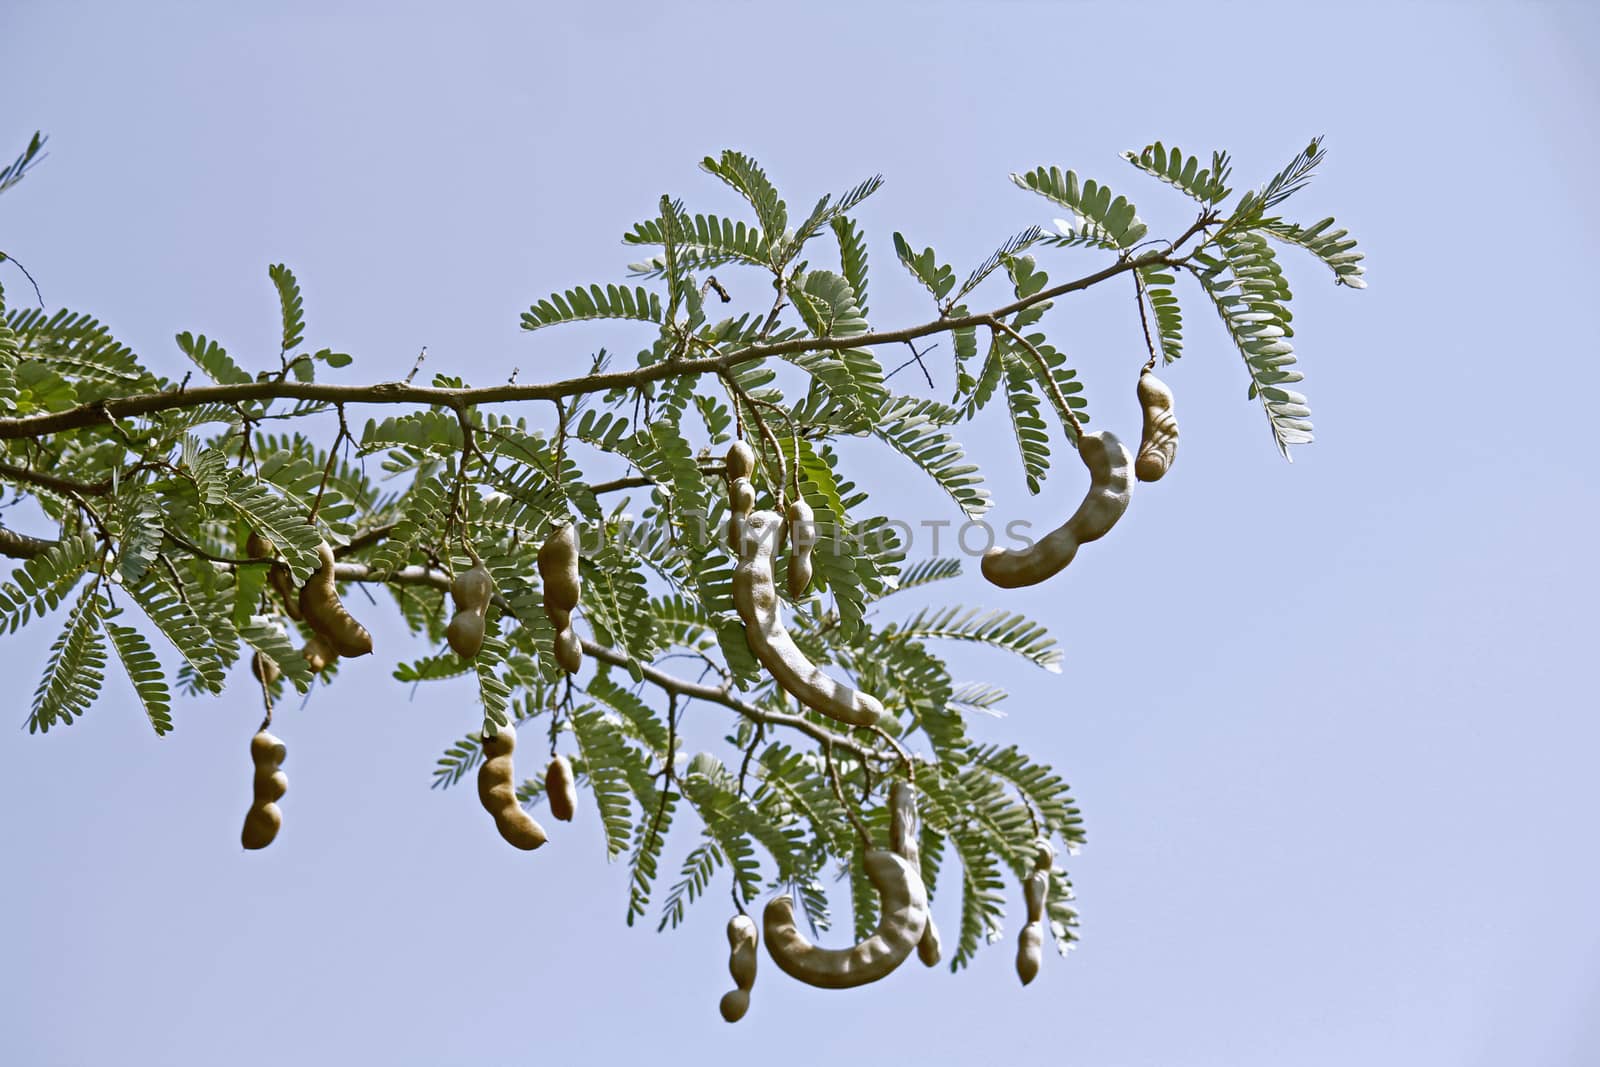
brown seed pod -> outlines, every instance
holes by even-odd
[[[320,673],[339,658],[338,652],[321,634],[313,633],[302,648],[302,657],[306,660],[312,674]]]
[[[451,648],[463,659],[473,659],[481,649],[485,634],[487,609],[494,592],[493,580],[487,569],[480,562],[456,576],[451,585],[451,594],[456,610],[447,628],[446,635]]]
[[[298,602],[298,593],[294,585],[292,572],[286,564],[275,559],[277,551],[272,542],[252,530],[246,541],[246,555],[253,559],[274,559],[268,569],[267,580],[282,601],[286,613],[292,620],[299,621],[302,617]]]
[[[989,548],[981,560],[981,572],[991,583],[1004,588],[1014,588],[1038,583],[1061,571],[1072,561],[1080,545],[1102,538],[1111,529],[1127,508],[1131,497],[1131,454],[1110,431],[1082,434],[1078,453],[1091,474],[1091,486],[1082,503],[1066,522],[1034,544],[1024,549]]]
[[[557,820],[570,822],[574,818],[577,801],[576,786],[570,762],[564,755],[558,755],[552,759],[546,774],[546,792],[552,816]]]
[[[1037,976],[1042,959],[1043,928],[1050,875],[1054,860],[1053,852],[1048,844],[1041,844],[1037,853],[1035,869],[1024,884],[1028,921],[1020,931],[1016,969],[1022,984],[1027,985]]]
[[[726,475],[731,480],[750,477],[754,470],[755,454],[750,445],[742,440],[736,440],[731,444],[725,460]]]
[[[873,726],[884,711],[877,699],[829,677],[813,664],[795,643],[782,622],[773,574],[772,556],[783,522],[774,511],[753,511],[740,530],[739,561],[733,577],[733,596],[751,651],[784,690],[810,708],[837,721],[855,726]]]
[[[282,822],[281,810],[276,802],[285,795],[287,788],[287,777],[279,768],[286,758],[286,747],[280,740],[264,729],[253,736],[250,747],[251,758],[254,765],[253,801],[244,821],[241,839],[243,847],[249,851],[264,848],[273,842]]]
[[[251,670],[254,677],[265,685],[270,686],[276,681],[280,673],[277,663],[258,649],[254,654],[251,661]]]
[[[851,988],[880,980],[897,968],[918,946],[927,924],[927,895],[919,873],[900,856],[889,850],[867,850],[864,859],[865,874],[880,896],[880,921],[873,935],[849,949],[824,949],[811,944],[796,927],[793,898],[784,894],[770,900],[764,911],[763,924],[768,953],[779,968],[797,980],[816,987],[832,989]]]
[[[373,649],[371,634],[349,614],[338,596],[334,555],[325,541],[317,546],[321,565],[299,592],[299,606],[306,623],[317,633],[324,637],[341,656],[352,657],[370,654]]]
[[[482,745],[485,760],[479,769],[478,788],[481,805],[494,817],[497,829],[504,839],[519,849],[535,850],[548,840],[545,831],[521,806],[516,797],[513,757],[516,739],[514,727],[501,726],[495,736],[483,738]]]
[[[1156,482],[1167,472],[1174,461],[1179,437],[1179,430],[1173,411],[1174,398],[1171,389],[1151,372],[1145,371],[1140,376],[1137,386],[1137,395],[1143,414],[1143,422],[1140,446],[1135,464],[1135,474],[1139,481]]]
[[[787,511],[791,548],[788,560],[787,587],[790,597],[798,599],[803,596],[811,581],[813,570],[810,556],[817,537],[813,510],[802,498],[789,503]]]
[[[538,553],[537,564],[544,590],[544,611],[556,629],[553,653],[558,664],[570,675],[580,669],[582,661],[581,642],[571,627],[571,614],[581,597],[581,581],[579,567],[579,552],[575,523],[563,523],[555,527]]]
[[[891,813],[890,830],[890,849],[902,857],[914,869],[920,871],[920,853],[918,841],[918,821],[914,791],[910,784],[896,780],[892,785],[889,804]],[[940,962],[942,951],[941,940],[930,910],[925,930],[917,946],[918,959],[927,967],[934,967]]]
[[[741,913],[730,920],[727,927],[727,935],[730,946],[729,971],[737,988],[725,994],[720,1000],[719,1007],[722,1017],[730,1023],[739,1021],[748,1011],[751,990],[756,976],[758,933],[754,920]]]

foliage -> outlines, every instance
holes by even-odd
[[[4,516],[51,530],[34,537],[0,526],[0,551],[21,561],[0,587],[0,631],[57,626],[26,723],[39,732],[75,722],[104,687],[109,646],[158,735],[176,727],[173,693],[222,694],[239,659],[258,652],[281,668],[272,694],[315,683],[295,647],[307,636],[243,546],[251,531],[265,538],[298,583],[316,568],[319,541],[333,546],[341,581],[385,587],[423,649],[394,670],[402,684],[471,685],[481,702],[481,722],[464,719],[434,770],[434,787],[452,788],[480,764],[482,731],[515,723],[568,752],[610,856],[627,864],[626,918],[673,926],[725,876],[740,903],[788,886],[816,928],[830,924],[830,886],[843,880],[858,930],[873,920],[851,817],[882,838],[888,781],[913,775],[924,821],[920,851],[927,886],[961,901],[950,961],[959,969],[1002,930],[1008,882],[1025,879],[1040,837],[1074,851],[1084,840],[1081,815],[1062,776],[1018,747],[973,740],[968,718],[1000,716],[1007,692],[991,682],[954,680],[939,651],[951,641],[978,645],[1059,673],[1062,654],[1041,624],[1000,607],[941,603],[934,587],[963,573],[958,560],[917,558],[871,501],[890,470],[920,469],[957,522],[984,516],[992,497],[956,435],[961,422],[982,417],[1011,424],[1028,487],[1039,492],[1058,447],[1074,448],[1089,411],[1083,381],[1043,319],[1057,297],[1128,274],[1150,345],[1127,360],[1126,388],[1146,361],[1179,359],[1187,342],[1178,294],[1185,277],[1218,313],[1281,451],[1312,440],[1294,349],[1290,291],[1274,245],[1309,251],[1346,287],[1363,287],[1361,253],[1331,218],[1303,226],[1279,214],[1324,158],[1319,139],[1229,210],[1231,160],[1152,144],[1124,158],[1199,206],[1192,226],[1172,240],[1152,240],[1132,201],[1073,171],[1042,165],[1012,178],[1069,217],[1011,235],[963,277],[934,251],[893,233],[894,256],[934,305],[927,324],[882,330],[869,321],[867,237],[851,212],[883,183],[877,176],[819,201],[798,222],[760,164],[731,150],[701,164],[746,203],[745,218],[690,211],[668,196],[622,239],[649,254],[631,267],[636,284],[585,284],[536,300],[521,317],[528,332],[596,319],[639,337],[636,361],[623,369],[602,349],[587,375],[555,383],[474,388],[455,377],[330,391],[322,377],[353,363],[351,355],[310,347],[302,284],[284,263],[267,271],[281,311],[277,365],[246,366],[217,339],[182,331],[175,346],[193,367],[168,380],[82,312],[0,311],[0,485],[26,506]],[[776,508],[803,497],[816,514],[815,580],[802,597],[784,595],[789,630],[814,663],[880,698],[888,712],[880,731],[850,730],[796,706],[751,657],[731,596],[734,560],[723,537],[729,497],[719,458],[736,435],[755,448],[758,506]],[[534,556],[555,520],[583,527],[583,595],[577,612],[589,662],[572,680],[555,666]],[[450,577],[480,558],[498,586],[481,652],[469,663],[443,647]],[[954,386],[948,402],[896,390],[884,361],[940,333],[950,335]],[[1063,951],[1077,935],[1069,880],[1058,870],[1049,902],[1050,928]],[[1090,274],[1052,283],[1038,255],[1095,257]],[[712,294],[762,297],[736,314],[712,322]],[[39,158],[39,138],[0,177],[3,190]],[[399,405],[350,432],[346,408]],[[517,792],[527,806],[543,802],[543,784],[531,778]]]

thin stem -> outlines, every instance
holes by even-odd
[[[1075,440],[1081,439],[1083,430],[1075,413],[1071,408],[1055,380],[1049,364],[1035,346],[1007,323],[996,317],[989,320],[986,325],[1005,333],[1023,347],[1038,368],[1042,382],[1058,411],[1070,424]]]

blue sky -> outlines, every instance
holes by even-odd
[[[796,204],[882,171],[889,184],[866,205],[877,324],[920,322],[928,308],[892,260],[895,228],[964,268],[1049,209],[1005,180],[1040,163],[1074,167],[1133,197],[1156,233],[1184,222],[1184,202],[1116,158],[1149,140],[1234,151],[1239,186],[1260,181],[1321,132],[1330,161],[1293,208],[1307,222],[1332,212],[1364,242],[1370,290],[1338,290],[1310,258],[1289,257],[1299,347],[1320,440],[1281,462],[1215,317],[1191,301],[1186,358],[1170,374],[1186,436],[1172,476],[1140,491],[1126,520],[1054,584],[1003,595],[970,574],[950,596],[1028,611],[1051,625],[1067,653],[1062,677],[956,649],[957,672],[1011,687],[1010,716],[976,728],[1048,758],[1075,783],[1090,843],[1071,863],[1083,916],[1083,945],[1021,990],[1012,971],[1012,932],[961,975],[910,969],[850,995],[797,987],[764,962],[747,1020],[728,1028],[714,1008],[728,983],[720,901],[669,936],[623,926],[626,870],[608,865],[592,818],[532,858],[494,839],[470,790],[429,791],[432,760],[477,718],[464,686],[405,692],[387,672],[413,651],[391,618],[376,621],[380,652],[283,719],[290,782],[284,835],[261,855],[237,849],[256,706],[243,692],[177,706],[177,732],[158,740],[120,689],[69,730],[0,732],[0,1062],[22,1064],[612,1062],[801,1064],[840,1054],[941,1065],[1039,1057],[1080,1065],[1572,1065],[1600,1062],[1600,860],[1593,851],[1595,569],[1594,342],[1585,324],[1596,239],[1595,16],[1574,5],[574,5],[277,5],[247,14],[199,4],[92,5],[20,1],[0,9],[0,151],[15,152],[36,127],[51,135],[49,160],[0,202],[0,243],[38,277],[47,303],[95,313],[156,367],[177,370],[176,331],[206,332],[242,359],[271,357],[278,315],[265,267],[287,261],[305,286],[310,341],[357,354],[345,380],[401,378],[424,343],[430,368],[485,382],[571,374],[599,342],[630,352],[631,334],[522,335],[519,311],[566,284],[618,278],[630,257],[617,238],[667,190],[701,211],[733,207],[696,161],[727,146],[751,152]],[[1074,297],[1047,321],[1081,370],[1100,425],[1136,426],[1130,378],[1143,349],[1126,291]],[[1066,469],[1030,500],[998,410],[966,434],[1006,517],[1055,522],[1078,492]],[[859,449],[854,470],[905,515],[955,517],[897,458]],[[0,641],[17,722],[52,632],[36,627]],[[1058,252],[1044,265],[1063,278],[1094,260]],[[0,267],[13,303],[28,291],[10,267]]]

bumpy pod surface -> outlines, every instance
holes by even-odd
[[[864,854],[865,874],[880,896],[880,921],[874,934],[849,949],[825,949],[811,944],[796,928],[793,898],[785,894],[774,898],[767,905],[762,919],[768,954],[779,968],[795,979],[818,988],[835,989],[851,988],[881,980],[898,967],[917,947],[925,931],[928,916],[926,891],[918,871],[893,851],[873,849]]]
[[[1024,889],[1028,920],[1020,932],[1016,968],[1022,984],[1027,985],[1037,976],[1042,960],[1043,927],[1050,875],[1054,857],[1048,845],[1041,845],[1037,856],[1035,870],[1029,874]]]
[[[331,548],[322,541],[317,548],[321,565],[299,592],[299,606],[306,623],[326,640],[340,656],[353,657],[369,654],[373,651],[372,639],[368,630],[352,617],[339,598],[335,576],[335,561]]]
[[[302,648],[302,655],[312,673],[320,673],[339,658],[337,650],[320,634],[314,632]]]
[[[570,822],[575,815],[577,800],[576,786],[570,762],[564,755],[558,755],[552,759],[546,773],[546,792],[552,816],[557,820]]]
[[[581,641],[571,627],[571,613],[579,603],[581,592],[579,565],[579,551],[575,524],[564,523],[554,529],[538,553],[537,564],[544,590],[543,605],[546,614],[556,629],[553,649],[554,659],[569,674],[578,672],[582,663]]]
[[[797,499],[789,504],[787,511],[791,549],[788,560],[787,587],[791,599],[803,596],[811,581],[813,573],[811,554],[817,537],[813,509],[803,500]]]
[[[740,913],[731,919],[727,927],[727,935],[730,946],[729,971],[737,988],[726,993],[720,1000],[719,1009],[723,1018],[730,1023],[739,1021],[748,1011],[751,990],[756,976],[758,933],[754,920]]]
[[[1137,386],[1137,395],[1143,414],[1143,421],[1140,447],[1135,464],[1135,474],[1139,481],[1154,482],[1166,474],[1174,462],[1179,436],[1179,428],[1173,412],[1174,397],[1170,387],[1146,370],[1140,377]]]
[[[465,659],[475,658],[481,648],[485,634],[487,609],[494,592],[493,578],[480,562],[456,576],[451,585],[451,593],[456,609],[446,632],[448,642],[457,655]]]
[[[762,510],[751,513],[740,530],[739,559],[733,578],[733,596],[751,651],[784,690],[810,708],[837,721],[854,726],[872,726],[884,712],[879,700],[827,676],[802,653],[782,623],[771,558],[783,523],[776,512]]]
[[[262,729],[251,739],[250,752],[254,768],[253,801],[244,821],[241,837],[242,846],[250,851],[264,848],[273,842],[282,822],[281,810],[276,802],[287,793],[287,776],[279,769],[286,757],[286,747],[277,737]]]
[[[919,823],[914,790],[907,782],[895,781],[890,788],[890,848],[914,869],[920,872],[920,851],[918,841]],[[925,930],[917,946],[918,959],[927,967],[934,967],[940,962],[942,951],[941,940],[930,910]]]
[[[516,796],[513,757],[516,741],[515,729],[508,725],[501,727],[493,737],[484,738],[482,744],[485,761],[479,768],[478,789],[481,805],[494,817],[497,829],[504,839],[519,849],[534,850],[548,841],[545,831],[519,804]]]
[[[1082,503],[1065,523],[1029,547],[1022,549],[990,548],[981,561],[981,572],[991,583],[1004,588],[1014,588],[1036,584],[1058,573],[1072,561],[1080,546],[1103,537],[1126,511],[1131,497],[1131,453],[1109,430],[1082,435],[1078,453],[1091,474],[1091,485]]]

